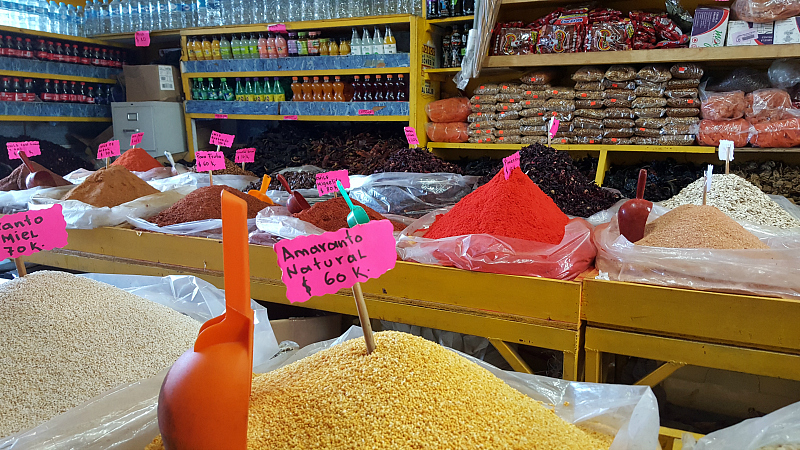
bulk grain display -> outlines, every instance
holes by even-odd
[[[97,207],[113,207],[149,195],[160,192],[145,182],[121,165],[117,166],[112,165],[107,168],[100,169],[88,176],[84,182],[70,190],[61,200],[76,200]]]
[[[166,307],[105,284],[66,273],[43,271],[0,285],[0,355],[3,362],[0,366],[0,438],[38,425],[116,386],[148,378],[169,367],[182,353],[193,345],[201,323]]]

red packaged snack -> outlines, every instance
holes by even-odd
[[[701,120],[699,124],[699,130],[697,134],[697,140],[700,145],[718,147],[721,140],[729,140],[733,141],[735,147],[743,147],[749,142],[750,127],[750,123],[743,119],[735,119],[733,120]]]
[[[537,32],[528,28],[504,28],[500,31],[499,38],[497,55],[525,55],[531,53],[533,44],[537,41]]]
[[[714,120],[737,119],[743,117],[747,106],[743,91],[733,91],[731,92],[711,92],[707,93],[705,98],[702,99],[701,110],[701,114],[704,119]]]
[[[468,99],[464,97],[453,97],[432,102],[426,105],[425,110],[428,117],[432,122],[444,123],[453,122],[466,122],[472,111]]]
[[[460,122],[446,123],[437,123],[431,122],[426,124],[426,133],[429,139],[434,142],[439,142],[462,143],[467,142],[469,138],[468,131],[468,124]]]
[[[793,109],[791,98],[787,91],[780,89],[761,89],[748,94],[745,97],[747,105],[745,116],[751,123],[759,123],[772,120],[779,120],[786,119],[791,114],[786,111]]]
[[[571,53],[577,51],[578,42],[578,32],[575,25],[545,25],[539,34],[536,47],[537,53],[547,54],[556,53]]]
[[[672,20],[667,17],[660,17],[653,20],[653,25],[658,34],[659,37],[664,40],[676,40],[680,39],[683,34],[681,30]]]
[[[586,37],[586,51],[592,52],[599,51],[618,51],[630,49],[630,41],[632,34],[632,29],[629,22],[600,22],[591,25]]]
[[[752,125],[754,130],[750,140],[752,145],[763,148],[790,148],[800,145],[800,117],[793,115],[791,117],[782,120],[766,122]]]

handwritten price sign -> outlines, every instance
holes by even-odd
[[[245,149],[240,149],[236,151],[235,158],[235,163],[254,163],[256,148],[243,148]]]
[[[216,132],[218,131],[212,131],[209,143],[213,145],[216,145],[229,148],[232,147],[234,139],[234,135],[232,135]]]
[[[101,144],[100,144],[97,155],[97,159],[102,159],[109,158],[114,156],[118,156],[121,154],[120,149],[120,145],[118,140],[114,140]]]
[[[359,109],[358,111],[358,115],[375,115],[375,111],[371,109]]]
[[[520,152],[517,152],[505,158],[503,158],[504,172],[505,179],[507,180],[510,178],[512,171],[516,168],[520,168]]]
[[[19,152],[23,152],[29,157],[36,156],[41,154],[40,146],[38,141],[26,141],[22,142],[8,142],[7,147],[9,159],[20,159]]]
[[[550,138],[554,138],[558,130],[560,123],[559,119],[553,118],[550,119],[550,123],[549,134]]]
[[[228,119],[228,115],[226,114],[215,114],[214,117],[216,119]]]
[[[283,120],[298,120],[298,116],[296,115],[287,115],[283,117]]]
[[[134,36],[135,40],[135,47],[148,47],[150,44],[150,33],[147,29],[143,31],[136,31]]]
[[[316,174],[316,185],[320,196],[335,192],[338,190],[336,183],[337,180],[341,182],[344,188],[348,188],[350,187],[348,170],[345,169],[341,170]]]
[[[302,236],[291,240],[281,240],[273,246],[277,254],[278,264],[282,271],[282,280],[287,288],[287,298],[292,302],[304,302],[312,297],[335,293],[341,289],[352,287],[357,282],[362,282],[372,278],[377,278],[395,266],[396,258],[395,242],[392,232],[394,226],[387,220],[380,220],[357,226],[351,229],[345,228],[335,232],[327,232],[321,235]]]
[[[198,151],[195,153],[196,159],[196,170],[199,172],[206,172],[216,170],[224,170],[226,167],[223,152],[219,151]]]
[[[404,127],[404,131],[409,145],[419,145],[419,142],[416,131],[414,127]]]
[[[130,147],[134,147],[138,144],[142,142],[143,137],[144,133],[142,132],[140,133],[136,133],[131,136],[130,143]]]
[[[46,209],[36,209],[25,212],[7,215],[0,218],[0,238],[2,242],[0,250],[5,258],[17,258],[36,253],[66,246],[68,242],[68,235],[66,229],[66,224],[60,203]]]
[[[280,24],[272,24],[268,25],[268,31],[273,32],[286,32],[287,30],[286,25],[282,23],[278,23]]]

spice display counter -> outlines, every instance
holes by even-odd
[[[372,318],[487,337],[516,371],[531,372],[510,344],[514,343],[550,349],[564,353],[564,379],[578,380],[582,370],[580,359],[583,332],[579,316],[581,283],[466,271],[457,269],[398,261],[396,267],[378,279],[371,280],[363,284],[364,295]],[[76,271],[149,275],[190,274],[198,276],[222,288],[222,243],[218,240],[143,232],[122,228],[100,228],[92,230],[70,230],[68,247],[31,256],[27,261]],[[274,253],[271,247],[250,245],[251,275],[251,294],[255,300],[288,304]],[[342,291],[338,294],[315,298],[298,306],[351,315],[355,312],[351,291]]]

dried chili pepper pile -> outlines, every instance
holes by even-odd
[[[691,163],[679,163],[671,157],[663,161],[653,161],[648,163],[628,166],[612,166],[604,180],[604,186],[619,190],[625,198],[635,198],[639,171],[642,167],[647,170],[648,174],[644,197],[645,199],[656,202],[668,199],[676,195],[684,188],[702,176],[705,166],[702,167]],[[718,167],[715,172],[719,173]]]
[[[59,175],[63,176],[79,168],[89,169],[93,169],[92,164],[80,156],[75,150],[67,148],[46,140],[38,140],[41,149],[41,155],[36,156],[31,159]],[[16,142],[37,140],[32,137],[23,135],[15,137],[0,136],[0,148],[4,151],[8,142]],[[0,179],[4,178],[10,174],[14,168],[22,162],[18,160],[9,162],[6,160],[0,164]]]
[[[404,172],[427,173],[436,173],[443,172],[460,174],[461,170],[457,165],[444,161],[424,149],[404,147],[391,154],[386,160],[382,168],[375,171],[378,172]]]

